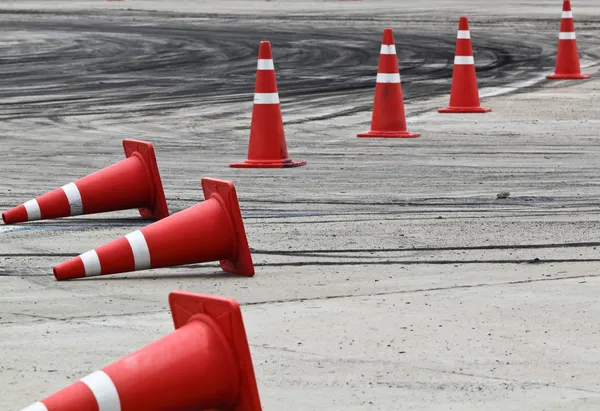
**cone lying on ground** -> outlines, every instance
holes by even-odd
[[[55,279],[62,280],[110,274],[204,262],[219,261],[224,271],[247,276],[254,276],[254,269],[234,186],[231,182],[206,178],[202,180],[205,201],[104,245],[58,265],[54,269]]]
[[[485,113],[492,110],[481,107],[471,40],[469,27],[467,17],[460,17],[458,30],[451,91],[450,102],[449,107],[438,110],[441,113]]]
[[[559,37],[555,73],[546,77],[549,79],[563,80],[568,79],[587,79],[592,76],[582,74],[581,72],[578,49],[572,13],[571,5],[569,0],[565,0],[563,4],[563,9]]]
[[[260,44],[259,51],[251,127],[247,160],[229,165],[233,168],[285,168],[302,166],[306,165],[306,161],[293,161],[289,159],[288,154],[279,99],[270,42],[263,40]]]
[[[392,29],[386,28],[384,30],[379,60],[373,109],[371,127],[369,132],[358,134],[358,137],[375,138],[412,138],[420,136],[420,134],[407,131],[403,95],[396,51]]]
[[[212,409],[238,411],[261,411],[261,405],[248,342],[239,305],[235,300],[225,298],[181,292],[172,292],[169,297],[171,311],[176,331],[90,375],[46,398],[29,406],[21,411],[126,411],[205,410]]]
[[[135,140],[123,140],[126,159],[25,203],[3,213],[2,218],[5,224],[10,224],[31,221],[138,208],[140,213],[144,218],[155,219],[161,219],[169,215],[153,147],[151,143]]]

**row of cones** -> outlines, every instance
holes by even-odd
[[[85,377],[50,396],[27,407],[21,411],[129,411],[204,410],[258,411],[262,409],[249,347],[239,304],[234,299],[176,291],[169,294],[169,303],[176,331]]]

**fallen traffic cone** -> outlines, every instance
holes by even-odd
[[[273,62],[270,41],[261,41],[259,51],[250,136],[248,154],[248,159],[242,162],[231,164],[231,168],[285,168],[302,166],[306,165],[306,161],[292,161],[288,156],[276,79]]]
[[[491,109],[481,107],[471,40],[467,16],[460,17],[458,30],[451,91],[450,102],[449,107],[437,110],[441,113],[486,113],[491,111]]]
[[[204,262],[219,261],[224,271],[247,276],[254,276],[254,269],[234,186],[231,182],[205,178],[202,181],[205,201],[170,216],[120,238],[58,265],[53,269],[56,280],[62,280],[110,274]]]
[[[182,292],[172,292],[168,297],[176,331],[87,376],[39,402],[34,403],[21,411],[127,411],[202,410],[214,409],[237,411],[261,411],[261,405],[249,347],[240,308],[235,300],[226,298]]]
[[[420,134],[407,131],[403,95],[396,51],[392,28],[384,29],[377,75],[371,126],[370,131],[356,135],[359,137],[374,138],[412,138],[419,137]]]
[[[591,77],[590,75],[583,75],[581,72],[578,49],[570,1],[566,0],[563,3],[563,9],[559,36],[558,49],[556,64],[555,73],[547,76],[547,79],[565,80],[566,79],[587,79]]]
[[[150,219],[160,219],[168,216],[169,214],[155,155],[153,145],[147,142],[135,140],[123,140],[126,159],[105,168],[23,204],[3,213],[2,218],[5,224],[10,224],[31,221],[138,208],[142,217]]]

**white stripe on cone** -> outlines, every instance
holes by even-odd
[[[474,65],[474,57],[472,56],[456,56],[455,59],[454,64],[457,65]]]
[[[457,35],[457,39],[470,39],[470,31],[468,30],[459,30]]]
[[[32,199],[23,204],[26,210],[28,218],[28,221],[39,220],[41,217],[41,211],[38,203],[36,199]]]
[[[572,11],[563,11],[562,14],[562,18],[565,19],[573,18],[573,16]]]
[[[400,74],[398,73],[377,73],[377,78],[376,82],[379,83],[400,83],[401,81]]]
[[[394,55],[396,54],[396,50],[395,45],[391,44],[393,45],[381,45],[380,54],[389,55],[393,54]]]
[[[79,256],[83,263],[86,277],[97,276],[101,274],[101,264],[98,255],[95,250],[91,250],[84,253]]]
[[[575,40],[576,38],[576,33],[574,32],[561,32],[559,35],[559,39],[562,40]]]
[[[254,96],[254,104],[279,104],[279,97],[278,93],[255,93]]]
[[[77,186],[73,182],[68,184],[61,187],[67,197],[70,207],[70,215],[74,216],[83,214],[83,208],[82,199],[79,191]]]
[[[47,407],[42,403],[41,402],[37,402],[21,410],[22,411],[48,411]]]
[[[135,265],[135,270],[140,270],[149,269],[151,266],[151,261],[150,252],[147,243],[143,234],[140,230],[137,230],[125,236],[128,241],[132,249]]]
[[[257,70],[274,70],[274,66],[273,61],[272,59],[258,59]]]
[[[89,387],[93,394],[98,404],[99,411],[121,411],[121,406],[119,396],[116,388],[110,377],[102,371],[97,371],[81,379],[81,381]]]

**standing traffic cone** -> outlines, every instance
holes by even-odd
[[[359,137],[374,138],[412,138],[419,137],[420,134],[407,131],[403,95],[396,51],[392,28],[384,29],[377,75],[371,127],[370,131],[356,135]]]
[[[248,154],[248,159],[242,162],[231,164],[231,168],[285,168],[302,166],[306,165],[306,161],[293,161],[288,158],[288,154],[283,125],[270,42],[263,40],[260,44],[257,69],[251,127]]]
[[[555,73],[547,76],[547,79],[565,80],[566,79],[589,79],[591,75],[583,75],[581,71],[577,43],[570,0],[564,0],[559,37]]]
[[[247,276],[254,276],[254,269],[234,186],[231,182],[205,178],[202,181],[205,201],[104,245],[58,265],[53,269],[56,280],[63,280],[196,263],[219,261],[224,271]]]
[[[87,376],[39,402],[34,403],[21,411],[126,411],[205,410],[212,409],[238,411],[261,411],[261,405],[249,347],[240,308],[235,300],[226,298],[182,292],[172,292],[168,297],[176,331]]]
[[[459,27],[457,37],[456,52],[453,73],[450,101],[450,106],[437,111],[441,113],[486,113],[492,110],[480,106],[480,101],[474,60],[467,16],[462,16],[459,21]]]
[[[2,218],[5,224],[10,224],[31,221],[138,208],[142,217],[150,219],[160,219],[168,216],[169,214],[153,147],[151,143],[135,140],[123,140],[126,159],[105,168],[23,204],[3,213]]]

